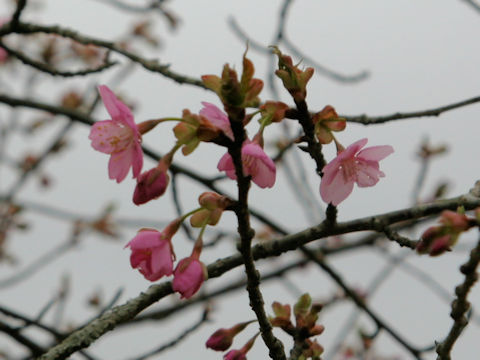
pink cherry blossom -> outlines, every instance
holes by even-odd
[[[132,252],[130,258],[131,267],[138,269],[147,280],[151,281],[155,281],[159,279],[163,276],[171,275],[173,271],[173,265],[174,255],[171,243],[171,235],[168,230],[161,232],[151,229],[141,230],[125,247],[130,247]]]
[[[126,177],[129,171],[130,167],[132,167],[134,179],[140,174],[143,164],[143,154],[141,146],[141,135],[133,119],[133,115],[128,107],[118,99],[107,86],[103,85],[99,87],[100,95],[105,106],[112,119],[96,122],[92,128],[89,137],[92,141],[92,146],[94,149],[104,153],[111,154],[109,162],[109,175],[110,179],[114,179],[119,183]]]
[[[203,107],[200,111],[200,115],[206,118],[210,121],[211,124],[222,130],[225,135],[233,141],[234,139],[233,133],[230,124],[230,122],[227,115],[216,106],[213,104],[206,102],[202,102]]]
[[[164,194],[169,182],[169,177],[166,171],[158,167],[154,168],[140,174],[137,178],[137,184],[134,193],[133,197],[133,201],[136,205],[140,205],[145,203],[151,200],[159,197]]]
[[[369,147],[358,151],[365,146],[368,140],[365,138],[356,142],[349,146],[344,150],[338,153],[337,157],[334,159],[323,168],[324,175],[321,182],[320,189],[320,193],[323,200],[336,206],[348,197],[352,191],[355,181],[359,187],[366,187],[373,186],[378,182],[380,177],[386,176],[379,168],[379,161],[383,159],[394,151],[392,147],[388,145]]]
[[[244,175],[248,175],[252,176],[252,181],[260,187],[262,188],[271,187],[274,185],[276,176],[276,168],[272,159],[268,157],[260,145],[247,139],[243,144],[241,152],[242,153],[243,171]],[[217,166],[218,170],[225,171],[227,176],[232,179],[236,179],[235,169],[231,155],[227,152],[220,160]]]
[[[185,298],[187,299],[191,297],[198,291],[205,279],[205,269],[203,264],[193,255],[190,257],[180,260],[174,272],[174,278],[172,284],[173,290],[181,294],[181,298]]]

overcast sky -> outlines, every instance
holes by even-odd
[[[286,28],[287,38],[308,57],[328,68],[346,75],[355,75],[368,70],[368,79],[353,84],[334,81],[318,73],[309,84],[307,99],[311,110],[319,110],[329,103],[345,115],[380,115],[432,108],[480,95],[480,52],[477,34],[480,28],[480,14],[463,1],[303,1],[292,4]],[[415,154],[423,138],[428,137],[432,144],[448,144],[449,152],[431,164],[422,196],[426,196],[444,179],[450,184],[448,197],[466,193],[479,177],[478,162],[480,151],[478,144],[480,105],[473,105],[432,118],[405,120],[385,125],[365,126],[351,124],[337,138],[346,146],[366,136],[370,145],[392,145],[396,152],[380,164],[386,175],[374,188],[354,189],[353,194],[339,206],[339,219],[345,220],[403,208],[411,204],[413,187],[421,164]],[[228,62],[240,70],[245,42],[233,33],[227,19],[232,18],[258,43],[268,46],[274,37],[280,6],[278,1],[169,1],[166,6],[181,19],[178,30],[171,32],[163,19],[151,13],[150,19],[158,21],[153,30],[162,39],[162,48],[157,52],[140,45],[138,50],[171,65],[172,70],[197,78],[204,74],[220,74],[223,64]],[[136,228],[122,228],[121,242],[107,241],[93,234],[84,238],[77,248],[18,286],[2,290],[2,303],[34,316],[48,301],[65,274],[72,279],[72,293],[65,312],[67,320],[80,322],[95,313],[85,307],[86,296],[100,288],[107,299],[119,288],[125,288],[120,303],[135,296],[150,284],[128,265],[129,252],[122,247],[135,234]],[[69,150],[48,161],[42,169],[53,177],[53,188],[44,191],[33,178],[17,198],[21,201],[52,205],[78,214],[95,215],[108,203],[115,202],[119,216],[159,222],[171,220],[174,216],[170,193],[160,200],[138,208],[130,202],[135,181],[128,177],[121,185],[107,179],[107,156],[92,150],[88,137],[89,129],[79,123],[69,137]],[[372,306],[415,345],[426,346],[447,335],[451,322],[447,305],[399,267],[371,300]],[[198,112],[201,100],[220,104],[212,93],[186,85],[179,86],[171,80],[135,67],[131,75],[113,89],[134,101],[137,122],[155,117],[178,116],[185,107]],[[128,15],[99,1],[87,0],[49,0],[43,7],[25,12],[25,19],[51,25],[58,24],[99,38],[117,40],[141,17]],[[122,331],[105,336],[91,347],[99,356],[110,359],[123,359],[163,343],[175,336],[173,329],[185,329],[200,316],[200,309],[196,309],[154,326],[138,329],[138,333]],[[0,263],[0,280],[6,278],[45,252],[66,240],[70,227],[63,221],[33,211],[24,215],[34,226],[29,233],[15,234],[8,248],[21,262],[16,268]],[[163,357],[219,359],[221,355],[204,349],[204,341],[213,330],[253,317],[243,290],[217,303],[211,324]],[[252,188],[253,203],[293,232],[321,219],[306,215],[294,201],[284,174],[281,170],[274,189]],[[472,245],[476,235],[472,232],[462,238],[464,248],[439,258],[410,256],[407,262],[430,272],[450,293],[462,279],[456,268],[467,259],[466,249]],[[387,262],[377,251],[362,252],[332,259],[332,265],[354,286],[365,288]],[[121,68],[111,70],[86,82],[82,79],[45,79],[32,93],[33,98],[55,103],[65,89],[84,89],[95,84],[110,84]],[[331,294],[336,286],[314,267],[290,275],[299,287],[319,299]],[[42,149],[64,123],[60,121],[42,130],[39,137],[16,136],[9,141],[8,156]],[[195,154],[178,160],[202,173],[212,174],[224,150],[203,144]],[[318,339],[328,349],[350,313],[351,306],[340,305],[322,320],[327,330]],[[479,326],[471,323],[452,354],[455,359],[470,359],[473,350],[478,349]],[[144,143],[162,152],[166,152],[174,141],[169,125],[165,130],[146,135]],[[268,284],[264,287],[267,306],[275,300],[292,303],[296,297],[281,284]],[[193,208],[202,188],[182,179],[179,183],[185,210]],[[318,191],[319,180],[306,153],[298,152],[309,173],[308,181],[313,199],[323,207]],[[266,79],[269,56],[251,49],[249,55],[255,65],[258,77]],[[381,353],[409,357],[386,335],[381,335],[377,347]],[[236,252],[232,241],[202,255],[207,263]],[[22,95],[24,74],[7,73],[0,69],[0,78]],[[0,189],[3,193],[16,178],[2,165]],[[175,240],[180,258],[189,254],[191,244],[180,236]],[[250,359],[262,358],[267,353],[260,340],[251,353]],[[205,289],[213,289],[234,276],[205,283]],[[101,106],[93,116],[100,121],[107,118],[107,112]],[[234,230],[232,216],[219,225],[226,230]],[[0,17],[8,14],[11,9],[4,0],[0,5]],[[7,122],[8,109],[0,106],[0,122]],[[20,122],[30,122],[32,112],[21,112]],[[234,182],[224,181],[222,188],[233,194]],[[371,331],[372,323],[362,316],[358,323]],[[252,335],[247,331],[234,346],[239,347]],[[474,309],[480,298],[475,288],[471,297]],[[333,144],[325,149],[328,161],[334,156]],[[0,338],[0,345],[11,351],[16,347]],[[281,100],[292,103],[285,91],[281,91]],[[266,88],[262,100],[272,96]],[[418,236],[424,228],[419,227],[412,237]],[[395,246],[390,246],[394,254],[401,254]],[[159,306],[171,303],[170,299],[164,299]],[[154,164],[146,160],[145,170]],[[126,58],[117,57],[126,66]],[[431,352],[425,359],[435,359]],[[272,127],[271,135],[280,131]],[[259,265],[268,270],[269,263]]]

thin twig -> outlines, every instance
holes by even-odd
[[[464,282],[455,288],[456,299],[452,302],[450,315],[454,322],[446,338],[436,346],[437,360],[451,360],[451,355],[450,353],[455,343],[468,323],[466,315],[470,308],[470,304],[467,299],[468,294],[476,281],[478,280],[477,268],[480,262],[480,239],[479,239],[475,248],[470,252],[470,256],[467,262],[460,267],[460,271],[465,277]]]
[[[0,40],[0,47],[4,48],[10,55],[16,58],[22,62],[22,63],[42,72],[46,73],[53,76],[69,77],[82,76],[101,72],[119,63],[115,61],[108,61],[104,62],[103,64],[95,68],[75,71],[62,71],[55,68],[47,64],[30,58],[26,56],[20,52],[13,49],[7,46]]]
[[[157,60],[149,60],[135,54],[125,49],[114,43],[91,37],[82,35],[75,31],[58,26],[45,26],[28,23],[20,22],[17,27],[12,29],[8,24],[0,29],[0,37],[11,33],[26,34],[44,33],[49,34],[56,34],[62,37],[69,38],[79,43],[87,45],[91,44],[108,49],[123,56],[140,65],[151,72],[158,73],[181,84],[187,84],[206,89],[203,83],[200,79],[191,78],[169,70],[169,65],[160,64]]]
[[[406,113],[398,112],[390,115],[380,116],[371,116],[365,115],[353,116],[349,116],[341,115],[341,117],[346,118],[347,122],[352,122],[359,123],[364,125],[368,125],[379,124],[395,120],[399,120],[413,118],[425,117],[438,116],[443,113],[452,110],[480,102],[480,96],[471,98],[447,105],[427,110],[418,111],[414,112],[404,112]]]
[[[18,27],[20,17],[27,3],[27,0],[18,0],[17,2],[17,6],[15,11],[11,18],[10,25],[14,29]]]
[[[462,0],[469,5],[475,10],[478,12],[480,12],[480,5],[475,2],[476,1],[470,0]]]

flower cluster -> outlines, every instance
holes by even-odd
[[[320,194],[324,201],[335,206],[345,200],[352,191],[355,183],[360,187],[374,186],[384,174],[379,168],[379,162],[394,151],[389,145],[370,147],[362,150],[368,139],[361,139],[345,149],[332,133],[342,131],[346,128],[346,120],[340,117],[332,106],[328,105],[314,115],[309,115],[305,102],[307,91],[306,87],[314,72],[312,68],[300,69],[290,58],[274,48],[279,68],[276,72],[299,109],[290,109],[287,104],[276,101],[261,102],[259,95],[263,87],[263,81],[254,78],[254,65],[244,53],[240,77],[228,64],[224,66],[221,76],[211,75],[202,76],[203,84],[218,95],[224,110],[209,102],[202,102],[203,108],[196,114],[185,108],[180,117],[169,117],[146,120],[137,124],[131,110],[105,84],[98,87],[99,92],[110,119],[97,122],[92,126],[89,136],[93,149],[110,155],[108,166],[109,177],[119,183],[126,178],[131,169],[136,182],[133,198],[133,204],[141,205],[160,197],[166,192],[170,181],[169,172],[178,149],[185,157],[196,150],[201,143],[213,143],[226,149],[226,153],[218,160],[217,169],[233,180],[241,179],[252,182],[261,188],[272,188],[276,181],[276,164],[264,151],[264,131],[270,125],[281,122],[285,118],[302,119],[301,124],[310,126],[309,145],[317,140],[322,144],[336,143],[337,157],[321,169]],[[172,288],[181,294],[181,298],[189,298],[196,293],[207,276],[205,267],[199,259],[202,248],[202,236],[206,226],[215,226],[219,221],[224,210],[233,210],[236,206],[230,199],[215,193],[203,193],[199,199],[200,207],[173,221],[162,232],[152,229],[142,229],[126,246],[131,249],[130,264],[149,281],[156,281],[165,276],[173,275]],[[142,172],[143,162],[142,137],[160,124],[169,121],[177,122],[173,129],[176,142],[154,167]],[[179,260],[174,270],[175,255],[172,244],[172,239],[181,224],[188,217],[193,228],[201,228],[190,256]],[[309,327],[315,315],[312,307],[306,319],[309,325],[300,325],[302,318],[297,316],[297,326],[290,329],[301,327],[311,335],[319,333],[319,329]],[[254,342],[255,336],[243,348],[229,353],[225,358],[238,359],[243,358]],[[253,137],[247,135],[246,126],[257,114],[260,127]],[[233,337],[241,326],[220,333]],[[271,323],[279,324],[283,320],[278,314]],[[247,113],[247,108],[255,107],[255,112]],[[305,137],[300,136],[296,142],[305,141]],[[300,115],[302,105],[305,111]],[[308,348],[315,347],[312,342]]]
[[[295,305],[293,310],[295,319],[295,325],[291,320],[291,307],[287,304],[283,305],[278,302],[272,303],[272,308],[275,316],[269,318],[272,326],[280,328],[285,332],[295,338],[297,342],[303,342],[302,351],[303,358],[319,359],[323,351],[323,347],[315,340],[310,339],[316,336],[322,334],[324,330],[324,326],[317,324],[322,305],[313,303],[310,295],[307,293],[300,296]]]

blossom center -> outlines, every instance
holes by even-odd
[[[356,179],[357,169],[359,162],[359,161],[355,159],[347,159],[343,161],[339,167],[340,170],[342,174],[344,181],[347,182],[355,181]]]
[[[125,150],[131,144],[134,137],[133,130],[128,127],[122,125],[118,125],[115,131],[110,134],[106,139],[113,148],[115,152],[119,152]]]

